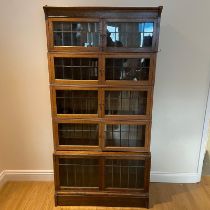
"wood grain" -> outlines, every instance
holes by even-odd
[[[54,207],[54,187],[53,182],[9,182],[4,185],[0,191],[0,209],[3,210],[142,210],[145,208],[137,208],[105,207],[96,207],[92,206],[86,207],[80,206],[58,207]],[[210,176],[205,176],[207,177],[203,177],[201,183],[195,184],[175,184],[153,183],[150,186],[150,209],[153,210],[210,210]]]

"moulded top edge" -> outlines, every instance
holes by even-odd
[[[53,16],[58,16],[62,15],[63,12],[79,10],[88,11],[94,11],[94,10],[99,12],[116,11],[128,11],[145,12],[157,12],[160,17],[163,7],[164,6],[154,7],[57,7],[49,6],[45,5],[43,8],[46,16],[48,17]]]
[[[137,157],[149,157],[151,156],[151,152],[126,152],[114,152],[108,151],[110,152],[100,151],[55,151],[54,154],[56,156],[113,156],[118,157],[116,156],[130,157],[128,156]]]

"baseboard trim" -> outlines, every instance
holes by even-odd
[[[200,182],[200,177],[199,173],[174,173],[160,172],[152,171],[151,174],[151,178],[150,176],[151,182],[155,182],[172,183],[196,183]]]
[[[0,190],[1,188],[7,181],[5,171],[2,171],[0,174]]]
[[[1,187],[8,181],[53,181],[53,179],[54,175],[53,170],[5,170],[0,173],[0,187]],[[177,183],[196,183],[200,181],[200,178],[199,173],[172,173],[162,172],[152,171],[151,174],[151,182],[156,182]]]
[[[53,170],[4,170],[0,175],[0,187],[1,187],[8,181],[53,181],[53,179],[54,175]]]

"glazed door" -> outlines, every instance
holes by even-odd
[[[101,22],[99,19],[89,18],[49,18],[48,25],[49,23],[49,38],[48,45],[51,51],[67,51],[71,50],[78,51],[98,51],[101,45],[101,35],[102,27]]]
[[[150,135],[151,125],[149,121],[124,121],[126,122],[118,121],[107,121],[102,124],[102,138],[103,142],[102,147],[104,151],[133,151],[142,152],[147,151],[150,145]]]
[[[101,98],[100,89],[96,88],[89,87],[67,86],[51,86],[51,91],[52,101],[51,99],[52,106],[52,110],[53,116],[54,116],[61,119],[62,118],[97,118],[102,115],[101,114],[101,103],[100,105]]]
[[[105,47],[105,51],[123,51],[142,52],[146,52],[153,51],[156,49],[157,41],[157,35],[156,31],[157,25],[157,20],[153,19],[106,19],[104,26],[105,38],[104,43]]]
[[[99,172],[100,168],[100,162],[98,158],[89,156],[90,157],[75,156],[77,157],[67,155],[65,156],[54,156],[54,159],[56,164],[54,164],[56,174],[55,175],[56,188],[60,190],[67,190],[71,189],[78,190],[88,190],[88,191],[92,190],[97,191],[99,190],[100,182]]]
[[[101,150],[101,143],[102,141],[100,133],[101,131],[101,124],[99,120],[95,120],[69,119],[58,119],[53,121],[54,138],[55,142],[55,146],[57,150]]]
[[[102,66],[102,70],[104,73],[103,78],[104,76],[103,84],[108,85],[122,86],[131,85],[135,86],[140,85],[152,85],[154,80],[153,81],[155,70],[155,63],[154,59],[155,59],[154,55],[143,53],[134,54],[132,53],[121,54],[113,53],[107,53],[102,57],[103,59]]]
[[[137,87],[133,88],[129,87],[118,87],[114,88],[103,88],[102,91],[102,116],[103,116],[107,119],[118,120],[127,119],[125,120],[132,119],[147,119],[150,117],[151,113],[152,97],[151,99],[152,89],[149,87]]]
[[[100,83],[101,79],[101,59],[99,55],[93,54],[87,54],[81,53],[75,54],[67,53],[69,54],[59,53],[51,53],[50,55],[49,53],[50,77],[50,83],[58,84],[62,85],[63,84],[68,85],[76,84],[80,85],[87,84],[92,84],[96,85]]]
[[[148,188],[149,181],[148,176],[148,170],[150,167],[149,158],[137,158],[131,157],[127,158],[119,157],[107,157],[104,162],[105,178],[104,182],[105,190],[110,191],[120,191],[118,192],[127,191],[146,191]]]

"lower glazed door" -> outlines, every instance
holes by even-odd
[[[59,191],[65,190],[69,191],[73,190],[80,191],[91,191],[116,192],[121,191],[133,193],[142,192],[148,192],[149,181],[150,159],[150,154],[139,154],[131,152],[96,152],[92,151],[88,152],[83,151],[83,152],[72,151],[70,152],[56,152],[54,156],[55,159],[54,164],[55,170],[55,174],[56,190]]]
[[[55,169],[56,177],[59,179],[56,179],[58,188],[61,190],[95,190],[99,189],[99,159],[95,157],[84,157],[78,156],[74,157],[70,156],[66,156],[64,157],[56,157],[56,159],[57,165],[54,167],[58,169],[56,171]]]

